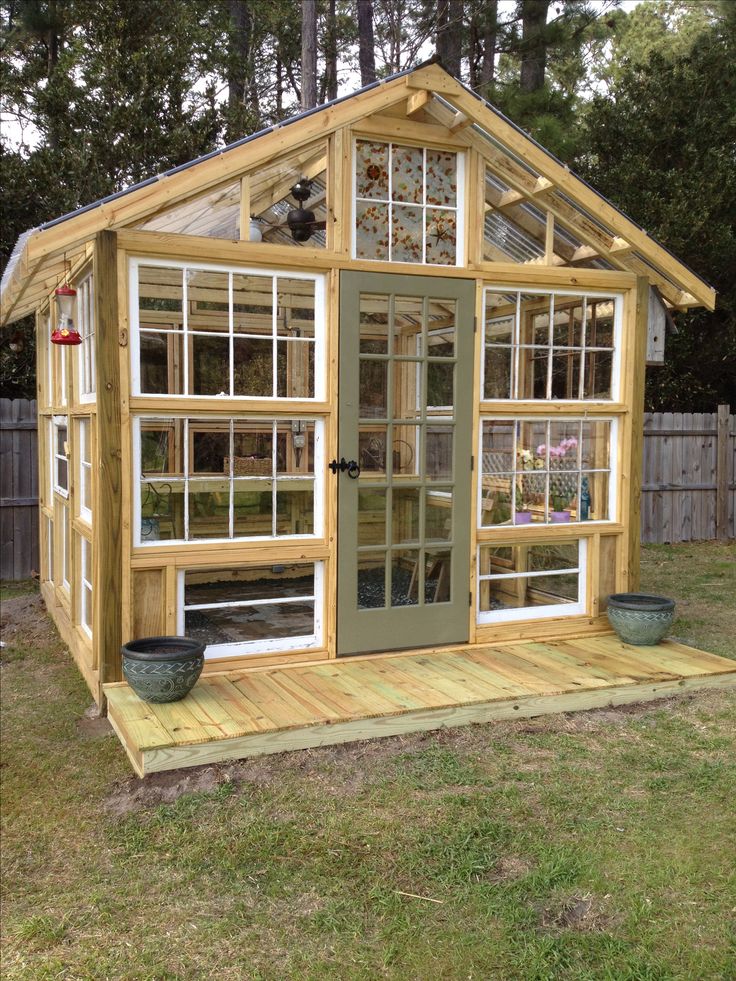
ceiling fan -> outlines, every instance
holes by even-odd
[[[290,192],[298,203],[297,207],[290,210],[286,217],[286,221],[281,223],[269,223],[271,228],[288,228],[295,242],[305,242],[309,240],[315,231],[324,230],[326,226],[326,220],[316,220],[314,212],[304,206],[306,202],[313,193],[313,181],[303,176],[298,182],[291,187]]]

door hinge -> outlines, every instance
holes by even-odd
[[[469,606],[472,606],[472,592],[469,592]]]
[[[474,455],[471,455],[470,468],[472,473],[474,470]]]
[[[478,320],[477,316],[474,316],[473,321],[473,328],[474,334],[477,333],[478,321]]]

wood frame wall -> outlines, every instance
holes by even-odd
[[[194,405],[184,397],[156,398],[130,395],[128,261],[130,257],[173,259],[325,273],[327,279],[326,400],[282,405],[268,401],[244,403],[232,398],[196,404],[196,415],[242,413],[285,417],[303,413],[325,419],[326,460],[338,455],[337,430],[339,272],[345,269],[427,276],[428,267],[350,259],[353,134],[375,135],[376,122],[366,121],[338,129],[327,138],[328,180],[334,180],[329,201],[332,220],[325,249],[205,238],[128,229],[98,232],[85,257],[92,251],[96,314],[97,402],[77,403],[77,359],[71,374],[67,409],[54,403],[39,371],[39,406],[43,419],[63,410],[69,417],[90,416],[96,426],[94,465],[94,619],[92,644],[77,622],[80,556],[74,555],[71,601],[55,583],[42,582],[43,595],[95,698],[100,702],[103,683],[120,679],[120,643],[129,637],[176,632],[177,570],[223,566],[224,556],[241,566],[272,562],[275,551],[282,563],[317,560],[325,562],[324,649],[207,662],[206,672],[335,658],[336,644],[332,599],[336,594],[337,481],[325,482],[325,537],[317,541],[200,543],[144,548],[133,547],[131,420],[134,413],[155,410],[191,412]],[[524,540],[586,539],[588,543],[588,614],[482,626],[476,624],[476,562],[478,542],[507,542],[519,529],[479,529],[475,494],[471,509],[470,644],[592,634],[604,630],[603,597],[636,585],[638,572],[638,503],[648,282],[628,271],[484,261],[481,222],[466,220],[482,208],[485,160],[472,143],[464,143],[466,174],[465,266],[438,268],[441,275],[475,282],[477,324],[483,324],[483,287],[495,285],[609,291],[624,294],[620,401],[611,403],[481,403],[480,382],[483,331],[477,329],[475,343],[473,445],[477,447],[481,415],[488,409],[495,415],[601,415],[618,418],[618,520],[596,525],[531,526]],[[448,127],[416,123],[406,138],[458,150],[457,137]],[[47,476],[41,476],[42,558],[46,519],[52,515]],[[47,474],[46,430],[41,425],[41,474]],[[39,350],[43,358],[46,324],[41,309],[38,315]],[[88,271],[82,260],[72,272],[73,279]],[[109,603],[111,594],[120,596],[119,604]],[[395,123],[403,134],[407,119]],[[70,481],[75,479],[76,463],[70,469]],[[103,617],[99,598],[106,597]]]

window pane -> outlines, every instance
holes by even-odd
[[[273,280],[271,276],[258,276],[233,273],[233,328],[235,333],[248,333],[272,335],[273,331]]]
[[[233,339],[233,395],[269,398],[273,396],[273,343],[270,337],[264,340],[239,337]]]
[[[229,332],[229,278],[228,273],[187,269],[186,274],[187,290],[188,330]]]
[[[183,373],[182,338],[180,334],[140,331],[140,389],[143,394],[183,394]]]
[[[425,541],[442,541],[449,540],[452,536],[452,489],[439,488],[425,491]]]
[[[141,327],[157,327],[169,329],[181,329],[183,320],[183,279],[184,271],[180,268],[173,268],[140,265],[138,269],[139,293],[139,315]]]
[[[313,280],[298,279],[279,277],[277,281],[277,291],[278,305],[276,321],[276,332],[282,336],[315,338],[315,284]]]
[[[415,606],[419,604],[420,578],[420,570],[419,566],[420,554],[418,550],[412,549],[392,551],[390,561],[391,591],[391,607],[408,606]]]
[[[438,205],[455,207],[457,200],[457,155],[449,151],[426,149],[426,201],[428,205]]]
[[[278,481],[277,486],[277,495],[276,535],[299,535],[312,534],[314,530],[314,502],[312,482],[308,480],[294,482]]]
[[[425,556],[424,599],[425,604],[432,604],[450,601],[451,568],[452,558],[450,549],[427,549]]]
[[[360,553],[358,557],[357,598],[358,609],[372,609],[385,607],[386,552],[381,551]]]
[[[392,215],[391,248],[391,261],[417,263],[422,261],[422,208],[408,205],[394,205]]]
[[[420,148],[394,145],[392,152],[392,201],[421,204],[423,195],[423,152]]]
[[[277,346],[277,362],[278,378],[277,395],[281,398],[312,398],[314,394],[314,344],[308,341],[292,340],[279,340]]]
[[[431,208],[426,208],[425,220],[426,263],[454,265],[456,261],[456,247],[457,221],[455,212]]]
[[[260,479],[240,479],[233,482],[234,537],[263,537],[272,535],[272,514],[273,508],[272,481]]]
[[[361,419],[380,418],[386,418],[388,413],[388,360],[374,361],[361,358],[359,368],[359,415]]]
[[[453,479],[453,441],[454,429],[450,426],[437,426],[433,424],[426,429],[426,474],[428,479],[432,480]]]
[[[381,260],[388,260],[388,205],[379,203],[355,201],[356,215],[356,257]]]
[[[388,200],[388,177],[389,149],[388,144],[370,141],[358,140],[356,144],[356,195],[361,198],[380,198],[384,200]]]
[[[230,391],[229,371],[230,355],[229,339],[227,337],[192,335],[189,341],[191,353],[191,363],[192,367],[189,385],[191,395],[229,395]]]
[[[393,544],[414,543],[419,541],[420,492],[420,488],[394,488],[392,496],[392,536],[391,540]]]
[[[586,347],[613,347],[614,317],[614,301],[610,299],[599,299],[589,302],[587,310],[587,330]]]
[[[234,425],[234,445],[233,472],[235,476],[256,476],[271,475],[273,471],[273,423],[269,420],[261,423],[236,421]]]
[[[386,489],[359,489],[358,494],[358,546],[386,544]]]
[[[230,427],[228,421],[214,421],[210,423],[194,421],[190,421],[189,431],[191,443],[190,474],[218,474],[229,473],[229,467],[225,461],[230,457]]]
[[[229,537],[229,480],[190,480],[188,496],[189,520],[189,539],[224,538]]]
[[[609,399],[611,395],[611,381],[613,354],[609,351],[600,351],[596,352],[588,352],[585,357],[584,399]]]

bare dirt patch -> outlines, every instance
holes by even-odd
[[[540,911],[540,927],[545,930],[572,930],[581,932],[600,931],[610,928],[612,922],[610,917],[604,911],[601,901],[589,893],[581,896],[572,896],[556,905],[546,907]]]
[[[39,594],[35,593],[16,596],[3,600],[0,610],[0,634],[4,643],[10,647],[30,646],[39,647],[47,651],[60,651],[64,648],[62,642]]]
[[[501,858],[496,862],[493,868],[486,877],[487,881],[494,883],[506,883],[515,881],[521,879],[530,872],[533,866],[530,861],[519,856],[509,855]]]
[[[208,766],[176,771],[169,771],[151,775],[143,779],[132,777],[116,785],[104,803],[105,812],[114,817],[124,817],[131,813],[165,804],[172,804],[182,795],[214,790],[224,782],[226,778],[219,767]]]

